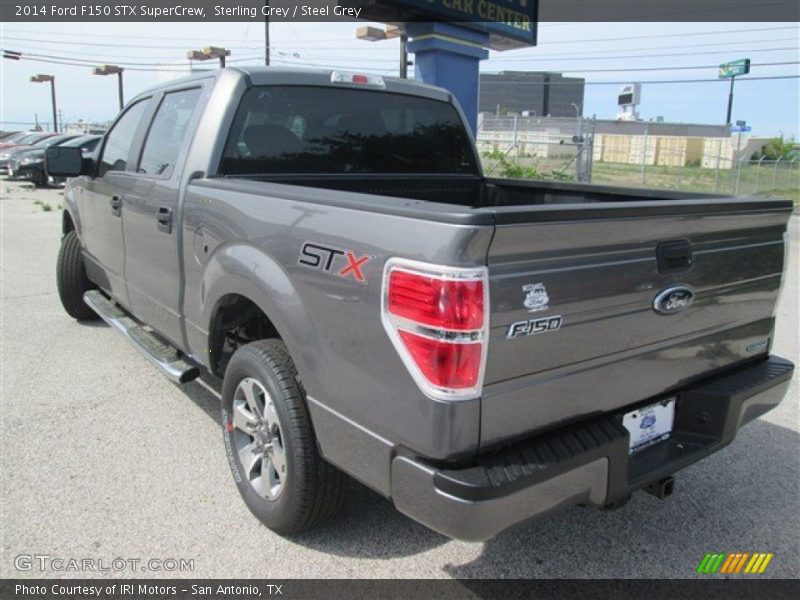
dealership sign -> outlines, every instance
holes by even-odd
[[[537,32],[538,0],[379,0],[373,3],[360,0],[340,0],[341,5],[358,5],[363,6],[362,18],[382,22],[393,21],[416,22],[429,20],[434,21],[456,23],[468,28],[483,31],[490,34],[491,40],[490,46],[496,49],[504,49],[536,44]]]

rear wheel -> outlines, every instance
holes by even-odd
[[[33,170],[32,174],[31,179],[35,186],[40,187],[45,187],[47,184],[47,177],[44,172],[37,170]]]
[[[86,274],[79,238],[73,229],[63,237],[57,261],[57,286],[60,299],[63,306],[67,313],[72,317],[79,320],[85,320],[97,318],[96,313],[84,303],[83,298],[84,293],[95,288]]]
[[[289,534],[313,527],[334,514],[341,504],[345,478],[344,474],[322,459],[318,451],[302,388],[294,364],[283,342],[275,338],[251,343],[237,348],[227,367],[222,388],[222,419],[225,447],[232,473],[240,493],[251,512],[271,529],[280,534]]]

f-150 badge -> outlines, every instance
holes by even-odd
[[[535,283],[522,286],[523,291],[527,293],[524,302],[524,306],[531,312],[535,312],[545,310],[549,308],[549,297],[543,283]]]

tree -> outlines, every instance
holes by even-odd
[[[763,158],[767,160],[776,160],[790,153],[797,145],[793,137],[785,140],[783,135],[773,138],[761,147],[760,151],[756,151],[751,159],[756,160]]]

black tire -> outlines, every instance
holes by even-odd
[[[31,180],[34,185],[38,187],[45,187],[47,184],[47,177],[43,171],[34,170],[32,174]]]
[[[320,456],[305,399],[305,393],[299,380],[295,366],[283,342],[275,338],[246,344],[237,349],[227,366],[222,387],[222,421],[225,449],[234,480],[245,503],[251,512],[270,529],[282,535],[295,533],[315,526],[332,516],[340,507],[343,499],[346,476]],[[261,399],[266,402],[271,398],[280,426],[280,443],[287,475],[281,478],[281,490],[273,500],[257,492],[240,458],[239,451],[248,440],[257,440],[234,425],[234,398],[246,381],[256,379],[270,397]]]
[[[71,231],[63,237],[57,263],[57,286],[60,299],[65,311],[72,317],[78,320],[86,320],[98,318],[96,313],[84,303],[83,296],[85,292],[91,290],[95,287],[87,277],[79,240],[75,231]]]

